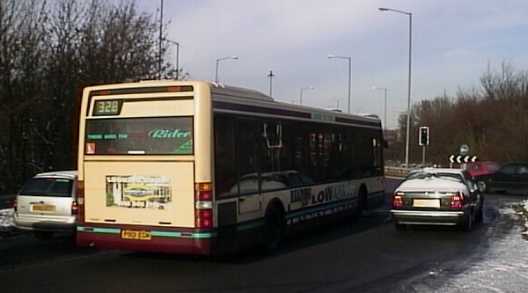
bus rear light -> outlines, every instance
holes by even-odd
[[[211,183],[197,183],[196,186],[196,200],[199,201],[212,201],[213,198],[212,185]]]
[[[400,192],[393,195],[392,206],[394,208],[403,208],[404,204],[403,197],[403,193],[400,193]]]
[[[84,181],[78,180],[76,182],[75,188],[76,186],[76,197],[79,198],[83,198],[84,196]]]
[[[79,222],[82,222],[84,219],[84,198],[85,192],[84,185],[84,181],[78,180],[76,182],[76,195],[75,193],[76,198],[72,203],[72,215],[76,215]]]
[[[213,227],[213,197],[212,184],[208,182],[204,183],[196,183],[195,188],[195,223],[197,228],[205,228],[205,229]]]
[[[463,194],[459,192],[460,193],[457,193],[451,197],[450,208],[455,209],[462,209],[464,204],[464,199]]]
[[[211,201],[212,199],[212,191],[199,191],[197,196],[197,200],[202,201]]]
[[[201,210],[196,210],[196,227],[199,228],[212,228],[213,226],[213,209],[199,209]]]
[[[206,209],[212,209],[212,202],[210,201],[196,201],[195,206],[195,208],[199,210]]]

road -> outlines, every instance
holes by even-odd
[[[523,292],[528,286],[528,255],[525,240],[521,237],[522,227],[520,217],[510,206],[527,198],[501,195],[486,195],[485,221],[468,234],[454,229],[429,227],[412,229],[404,232],[397,232],[391,224],[387,206],[371,210],[362,217],[351,222],[344,222],[334,227],[326,227],[290,238],[277,253],[271,256],[248,255],[229,260],[215,260],[199,257],[187,257],[167,255],[81,249],[74,248],[69,237],[60,237],[47,242],[40,242],[25,234],[0,240],[0,287],[2,292],[162,292],[379,292]]]

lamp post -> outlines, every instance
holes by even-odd
[[[344,56],[328,55],[328,58],[331,59],[343,59],[348,61],[348,99],[347,112],[350,113],[351,113],[350,109],[351,101],[351,57],[349,56]]]
[[[169,40],[167,39],[168,42],[173,44],[176,45],[177,50],[176,53],[176,80],[179,80],[179,61],[180,43],[175,41]]]
[[[304,90],[312,90],[316,89],[312,86],[307,86],[309,87],[302,87],[300,90],[300,98],[299,100],[301,106],[303,103],[303,94]]]
[[[385,87],[379,87],[373,86],[372,89],[375,90],[383,90],[384,92],[384,128],[387,129],[387,95],[388,89]]]
[[[408,167],[409,165],[409,150],[410,144],[409,146],[410,136],[410,126],[411,104],[411,79],[412,45],[412,13],[410,12],[395,9],[387,8],[379,8],[380,11],[388,11],[403,14],[409,16],[409,50],[408,54],[409,59],[408,66],[408,89],[407,110],[406,133],[405,161],[405,166]]]
[[[227,57],[223,57],[216,59],[216,63],[215,78],[215,83],[217,83],[219,82],[218,78],[219,66],[220,61],[229,60],[237,60],[239,59],[238,56],[225,56]]]

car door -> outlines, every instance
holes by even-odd
[[[501,191],[505,191],[512,190],[513,185],[516,180],[516,176],[518,167],[517,164],[509,164],[504,166],[493,176],[493,180],[492,184],[493,190]]]
[[[479,192],[478,187],[475,181],[472,180],[470,175],[466,172],[463,173],[464,181],[464,182],[470,194],[470,205],[474,207],[475,207],[479,204],[480,196]]]
[[[519,192],[523,194],[527,194],[528,192],[528,164],[520,164],[517,170],[517,188]]]

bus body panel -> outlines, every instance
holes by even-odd
[[[87,161],[84,166],[85,178],[85,222],[90,223],[104,223],[113,224],[163,226],[180,227],[194,227],[194,174],[192,162],[148,162],[114,161],[110,162],[94,161]]]
[[[76,244],[81,247],[93,247],[101,249],[115,249],[122,250],[156,252],[188,254],[211,255],[216,244],[216,237],[215,233],[204,231],[198,231],[194,229],[176,228],[168,228],[156,226],[113,225],[95,224],[81,224],[77,228]],[[151,237],[147,240],[143,240],[123,239],[121,233],[122,230],[137,231],[146,230],[150,232]]]
[[[214,169],[212,165],[213,149],[212,143],[213,139],[212,104],[211,99],[211,92],[209,84],[202,82],[194,83],[195,98],[194,103],[195,110],[194,129],[195,147],[194,152],[201,155],[195,156],[195,179],[196,183],[212,182],[214,173],[210,170]]]

